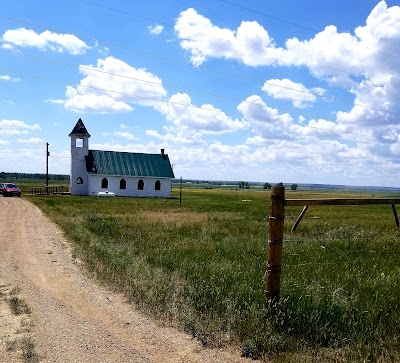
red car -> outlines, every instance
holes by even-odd
[[[1,183],[0,186],[0,195],[1,193],[4,197],[9,196],[16,196],[20,197],[21,196],[21,192],[20,188],[17,187],[17,185],[10,183]]]

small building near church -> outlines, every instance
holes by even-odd
[[[71,195],[86,195],[91,196],[106,191],[114,193],[118,196],[143,197],[160,197],[169,198],[171,194],[171,179],[175,177],[167,154],[164,153],[164,149],[158,154],[133,153],[112,151],[92,150],[89,149],[89,141],[90,135],[80,118],[69,135],[71,139],[71,160],[70,189]]]

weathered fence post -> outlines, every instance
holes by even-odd
[[[280,283],[281,261],[284,225],[285,193],[285,188],[282,183],[272,187],[271,195],[271,202],[269,220],[269,232],[267,266],[266,279],[266,300],[274,302],[279,300],[280,288]]]

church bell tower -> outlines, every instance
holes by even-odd
[[[89,150],[89,141],[90,135],[87,130],[81,119],[79,119],[75,126],[69,135],[71,139],[71,160],[70,183],[70,189],[71,195],[88,195],[88,176],[86,166],[86,156],[88,156]]]

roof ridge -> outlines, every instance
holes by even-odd
[[[104,150],[89,149],[89,151],[109,152],[114,153],[120,153],[133,154],[150,155],[161,155],[161,153],[150,153],[136,152],[122,151]],[[163,155],[167,155],[169,154],[165,154]]]

